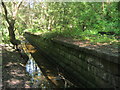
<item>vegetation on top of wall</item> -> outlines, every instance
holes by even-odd
[[[72,38],[76,40],[87,40],[91,42],[92,43],[98,43],[96,42],[101,43],[116,43],[117,44],[119,42],[118,39],[115,38],[115,35],[105,35],[107,34],[102,35],[100,34],[96,31],[91,31],[87,30],[83,32],[79,33],[77,32],[79,31],[72,31],[70,32],[67,30],[63,32],[59,32],[55,31],[49,32],[42,34],[43,37],[47,39],[55,38],[56,37],[60,37],[58,38],[63,37]]]

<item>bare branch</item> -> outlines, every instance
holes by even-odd
[[[17,8],[19,9],[19,8],[24,0],[23,0],[17,4]]]
[[[13,13],[13,19],[15,19],[19,8],[24,0],[21,0],[23,1],[19,2],[15,8],[15,11]]]

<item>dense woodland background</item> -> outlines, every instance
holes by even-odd
[[[1,16],[3,17],[1,21],[2,22],[1,26],[2,34],[2,39],[3,43],[9,43],[10,37],[10,26],[13,24],[13,29],[13,33],[15,33],[15,38],[13,39],[20,39],[20,35],[21,37],[25,31],[27,31],[35,33],[42,33],[42,34],[45,38],[49,38],[58,36],[65,37],[71,37],[75,39],[86,40],[88,40],[92,42],[110,42],[108,43],[118,42],[119,37],[120,33],[120,7],[120,2],[28,2],[30,3],[26,2],[23,1],[22,3],[14,2],[6,2],[2,3],[1,10]],[[6,20],[6,14],[4,6],[5,6],[7,11],[7,18]],[[19,5],[18,8],[17,7],[16,9],[17,5]],[[9,22],[7,21],[8,18]]]
[[[72,82],[75,78],[72,73],[77,75],[75,76],[79,76],[79,72],[81,75],[79,79],[83,80],[83,83],[80,82],[80,86],[82,85],[86,87],[92,87],[97,85],[100,86],[108,87],[107,83],[111,85],[110,87],[114,86],[115,89],[119,88],[117,78],[119,78],[118,67],[119,62],[118,61],[120,48],[117,46],[120,46],[120,2],[107,2],[110,0],[106,0],[106,2],[33,2],[36,0],[29,0],[30,2],[26,2],[27,0],[22,0],[19,2],[2,2],[6,0],[1,0],[0,5],[0,16],[3,18],[0,18],[0,31],[2,31],[2,42],[0,42],[0,47],[1,51],[0,56],[2,56],[2,60],[0,60],[0,69],[2,69],[2,78],[3,88],[27,88],[36,87],[37,84],[39,88],[44,88],[47,83],[45,77],[44,79],[42,75],[49,79],[54,82],[60,82],[58,77],[62,77],[62,82],[65,81],[63,87],[69,85],[69,80],[63,77],[61,72],[63,71],[63,73],[70,72],[69,76],[73,77]],[[62,40],[70,41],[72,44],[76,44],[82,47],[86,47],[88,48],[79,52],[76,49],[68,47],[61,46],[62,44],[55,47],[48,45],[50,43],[45,43],[52,38],[56,38]],[[34,34],[39,34],[44,37],[42,37],[45,42],[40,43],[35,41],[37,43],[43,44],[43,47],[41,44],[41,50],[37,50],[33,45],[32,47],[32,42],[28,44],[27,40],[24,40],[25,32],[30,32]],[[41,71],[37,71],[37,64],[39,65]],[[57,66],[51,63],[48,62],[57,62]],[[44,51],[45,50],[47,54],[42,53],[42,46]],[[34,67],[29,67],[29,71],[26,72],[28,66],[32,66]],[[100,82],[100,85],[96,84],[94,85],[95,82]],[[31,36],[29,40],[34,40]],[[104,86],[101,82],[105,81]],[[36,75],[40,72],[40,76]],[[100,50],[104,53],[99,53]],[[34,62],[33,57],[37,63]],[[94,53],[93,50],[97,50]],[[54,43],[50,45],[55,45]],[[64,66],[66,66],[65,71]],[[58,66],[62,66],[62,68]],[[26,38],[27,39],[30,37]],[[26,71],[25,69],[26,66]],[[79,69],[81,70],[76,70]],[[63,66],[62,65],[63,62]]]

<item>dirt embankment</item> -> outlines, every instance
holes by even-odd
[[[8,45],[7,46],[5,45],[0,45],[0,48],[2,48],[2,83],[3,85],[2,89],[4,90],[6,88],[30,88],[30,77],[26,71],[25,64],[26,66],[27,60],[25,60],[25,58],[21,57],[21,54],[17,51],[16,51],[13,49]]]

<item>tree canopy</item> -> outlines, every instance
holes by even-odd
[[[113,35],[119,35],[120,33],[120,27],[118,23],[119,23],[120,19],[120,13],[119,15],[120,10],[120,6],[119,4],[120,2],[33,2],[29,3],[27,2],[23,2],[23,3],[19,9],[18,13],[15,18],[16,18],[14,27],[15,29],[15,34],[18,36],[23,34],[25,30],[26,31],[29,31],[35,33],[45,33],[43,32],[55,33],[55,35],[61,35],[69,37],[78,38],[88,40],[95,40],[98,35],[98,39],[99,39],[102,31],[104,34],[108,32],[109,34]],[[3,35],[4,37],[4,42],[6,37],[5,33],[6,34],[4,25],[8,26],[7,25],[4,19],[2,22],[2,25],[3,23],[2,29],[4,33]],[[12,9],[12,4],[10,3],[6,3],[7,8]],[[106,39],[115,40],[114,36],[112,38],[106,38]],[[92,35],[97,35],[97,36],[92,37],[94,36]],[[53,35],[54,37],[54,34],[50,34]],[[104,37],[106,37],[105,34]]]

